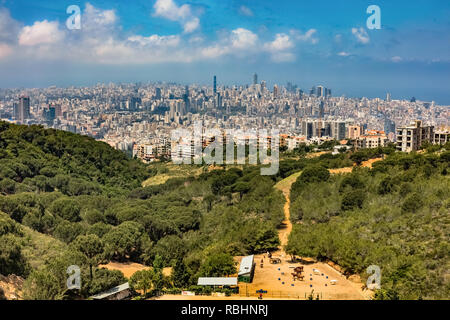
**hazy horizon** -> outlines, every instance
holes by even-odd
[[[450,3],[441,1],[379,1],[375,3],[359,0],[343,3],[325,0],[320,3],[301,1],[228,1],[220,2],[208,0],[141,0],[123,3],[106,0],[94,0],[77,4],[81,10],[81,30],[69,30],[66,26],[67,8],[74,3],[70,1],[42,1],[35,3],[23,0],[2,0],[0,7],[0,88],[67,86],[90,86],[98,83],[121,82],[155,82],[159,81],[211,85],[213,75],[217,75],[219,85],[251,84],[254,72],[271,87],[292,82],[307,92],[312,86],[320,84],[332,89],[333,96],[385,98],[387,92],[395,99],[416,99],[450,106]],[[367,7],[372,4],[379,5],[381,12],[381,29],[369,29],[366,24],[368,18]]]

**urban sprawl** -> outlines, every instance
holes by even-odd
[[[450,140],[449,120],[450,116],[450,106],[438,106],[434,101],[404,100],[394,100],[388,92],[384,99],[333,97],[331,89],[319,85],[304,91],[289,82],[286,86],[274,85],[271,89],[254,74],[252,84],[239,86],[219,86],[215,75],[211,86],[190,85],[186,86],[169,83],[137,84],[100,84],[90,87],[51,87],[43,89],[0,89],[0,119],[21,124],[36,124],[89,136],[148,162],[177,155],[187,157],[194,154],[193,142],[183,137],[174,141],[171,133],[176,129],[192,129],[195,123],[202,123],[202,143],[204,148],[216,138],[209,134],[209,130],[238,130],[244,134],[234,137],[236,144],[248,144],[254,137],[252,133],[261,129],[278,130],[280,134],[280,146],[291,151],[303,144],[319,144],[333,139],[358,148],[375,148],[395,142],[397,149],[406,152],[418,150],[424,142],[443,144]]]

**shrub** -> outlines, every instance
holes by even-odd
[[[424,206],[424,203],[421,196],[416,193],[414,193],[406,198],[404,202],[403,201],[402,210],[404,212],[410,212],[414,213]]]
[[[363,192],[359,190],[352,190],[354,191],[350,191],[345,194],[344,195],[341,204],[341,209],[345,211],[347,210],[351,210],[357,208],[362,208],[364,201],[366,196],[365,196],[364,192]]]
[[[363,189],[365,186],[364,182],[356,175],[352,174],[353,175],[349,175],[345,176],[341,183],[339,190],[341,192],[345,191],[347,187],[351,187],[353,189]]]
[[[304,169],[302,173],[298,179],[303,182],[305,183],[320,182],[324,182],[328,180],[330,176],[329,170],[321,166],[312,166]]]
[[[378,187],[378,194],[383,195],[388,194],[394,191],[395,189],[395,185],[393,179],[390,177],[385,177],[380,183]]]

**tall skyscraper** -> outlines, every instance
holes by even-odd
[[[186,85],[185,88],[185,93],[183,97],[183,100],[185,104],[185,110],[187,114],[190,110],[190,106],[189,93],[189,86]]]
[[[161,88],[156,88],[156,92],[155,97],[156,100],[160,100],[162,96]]]
[[[217,95],[216,93],[215,100],[215,108],[219,108],[218,109],[222,108],[222,97],[219,92]]]
[[[55,109],[55,117],[61,117],[63,116],[62,109],[60,104],[54,104],[53,106]]]
[[[14,114],[13,116],[14,120],[19,120],[19,104],[16,102],[14,102],[13,107],[13,114]]]
[[[277,97],[279,92],[278,87],[278,85],[274,85],[273,93],[273,97],[275,98]]]
[[[174,102],[172,100],[170,104],[169,119],[172,120],[173,120],[175,116],[176,110],[176,106]]]
[[[253,77],[253,84],[256,85],[258,84],[258,75],[255,73]]]
[[[56,107],[53,105],[49,106],[47,107],[49,108],[44,109],[43,112],[43,116],[46,122],[50,125],[52,125],[54,120],[55,120],[56,116]]]
[[[217,92],[217,78],[218,77],[214,76],[213,84],[214,92],[214,96]]]
[[[322,118],[324,117],[324,102],[322,101],[320,101],[319,106],[319,117]]]
[[[323,97],[325,94],[325,88],[322,86],[317,86],[317,96],[319,97]]]
[[[267,86],[266,81],[262,80],[264,81],[261,81],[261,90],[264,91],[265,90]]]
[[[22,123],[27,119],[31,118],[30,117],[30,98],[25,96],[21,96],[19,100],[18,111],[18,119],[15,119]]]
[[[141,99],[137,97],[130,97],[126,102],[126,106],[129,111],[136,111],[138,109],[138,105],[141,103]]]

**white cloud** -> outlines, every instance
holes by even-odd
[[[112,25],[117,22],[117,17],[114,10],[101,10],[96,8],[92,5],[90,3],[86,3],[86,5],[84,13],[84,17],[87,21],[88,26],[94,25],[97,26],[95,27]]]
[[[362,27],[358,28],[352,28],[352,33],[356,38],[358,42],[363,44],[367,44],[370,42],[370,38],[366,30]]]
[[[229,48],[227,47],[223,47],[219,45],[216,45],[212,46],[203,48],[200,50],[201,54],[204,58],[212,59],[217,58],[226,54],[229,53]]]
[[[265,48],[269,51],[273,51],[274,52],[278,51],[282,51],[290,49],[294,46],[293,42],[292,42],[290,37],[286,34],[282,33],[275,35],[275,40],[271,42],[265,44]]]
[[[239,8],[239,13],[242,15],[250,17],[253,16],[253,13],[251,9],[243,5]]]
[[[19,35],[19,44],[26,46],[32,46],[44,44],[52,44],[58,42],[64,38],[64,32],[59,29],[59,22],[55,21],[50,22],[46,20],[41,21],[37,21],[31,26],[24,26]]]
[[[289,30],[289,34],[283,33],[279,33],[275,35],[275,39],[273,41],[265,43],[262,49],[270,53],[272,61],[279,63],[284,62],[290,62],[295,61],[296,57],[292,50],[296,47],[296,43],[300,42],[305,43],[317,44],[320,40],[316,37],[317,33],[317,29],[310,29],[303,33],[300,31],[295,29]]]
[[[291,31],[291,34],[281,33],[276,34],[273,40],[265,43],[260,40],[257,34],[245,28],[238,28],[228,33],[222,34],[220,41],[217,43],[201,49],[201,55],[205,58],[217,58],[226,55],[232,55],[240,57],[252,55],[257,55],[265,52],[269,54],[272,61],[277,63],[294,61],[296,57],[292,51],[295,47],[296,41],[300,41],[316,43],[317,40],[313,37],[316,31],[313,28],[304,34],[297,31]]]
[[[187,21],[184,25],[184,32],[187,33],[191,33],[198,29],[200,25],[200,21],[199,18],[195,17],[191,20]]]
[[[175,47],[179,45],[180,41],[180,37],[176,35],[166,36],[153,35],[148,37],[138,36],[132,36],[127,39],[131,42],[134,42],[142,46],[158,46]]]
[[[183,27],[185,33],[191,33],[195,31],[199,28],[200,24],[200,19],[193,14],[192,9],[190,5],[186,4],[179,6],[172,0],[157,0],[154,6],[154,16],[159,17],[165,18],[172,21],[176,21],[180,23]]]
[[[338,56],[346,57],[350,55],[350,53],[343,51],[341,52],[340,53],[339,51]]]
[[[157,0],[154,6],[155,12],[155,16],[160,16],[166,18],[170,20],[177,21],[184,19],[191,15],[191,11],[190,6],[186,4],[179,7],[176,4],[173,0]]]
[[[0,43],[0,59],[6,58],[7,57],[11,55],[13,51],[12,47],[4,43]]]
[[[203,43],[205,39],[203,37],[199,36],[194,36],[190,38],[189,39],[189,43],[194,44],[199,44]]]
[[[258,36],[251,31],[243,28],[239,28],[232,31],[231,40],[232,46],[237,49],[250,49],[256,45],[258,40]]]
[[[154,15],[178,22],[182,25],[183,31],[176,35],[142,34],[132,34],[125,32],[121,27],[119,19],[114,10],[102,10],[87,3],[82,13],[82,19],[81,30],[72,31],[66,29],[64,24],[60,24],[56,21],[37,21],[30,26],[21,27],[18,22],[9,17],[8,24],[3,23],[9,15],[0,9],[0,14],[5,20],[0,20],[0,60],[10,56],[17,61],[29,60],[37,62],[42,61],[56,61],[77,63],[122,65],[168,63],[172,62],[187,63],[226,56],[238,58],[250,58],[268,54],[273,62],[281,62],[294,61],[296,57],[293,50],[298,42],[315,42],[316,30],[312,29],[304,33],[297,31],[276,34],[270,41],[263,41],[254,31],[240,27],[230,30],[221,30],[218,34],[216,40],[210,41],[200,33],[191,33],[199,28],[200,20],[193,12],[190,5],[179,6],[172,0],[158,0],[155,4],[155,11]],[[16,26],[16,30],[14,37],[7,32],[11,26]]]
[[[290,31],[291,36],[292,36],[295,40],[303,42],[309,42],[313,44],[316,44],[320,41],[314,36],[317,34],[317,30],[315,29],[310,29],[304,33],[303,34],[299,31],[294,29]]]
[[[9,12],[7,9],[1,8],[0,9],[0,41],[2,42],[9,43],[13,43],[17,41],[17,37],[19,33],[21,28],[19,23],[11,17]]]
[[[403,61],[403,58],[399,56],[395,56],[391,58],[391,61],[395,63],[399,63],[399,62]]]
[[[205,58],[217,58],[221,56],[228,55],[233,55],[241,57],[257,52],[260,45],[258,36],[250,30],[243,28],[238,28],[228,33],[223,33],[219,39],[218,43],[200,49],[201,56]]]
[[[268,51],[271,55],[272,61],[280,63],[281,62],[289,62],[295,60],[295,55],[288,50],[293,49],[295,45],[294,43],[289,35],[282,33],[278,33],[280,34],[276,34],[275,38],[272,42],[264,43],[264,50]]]

